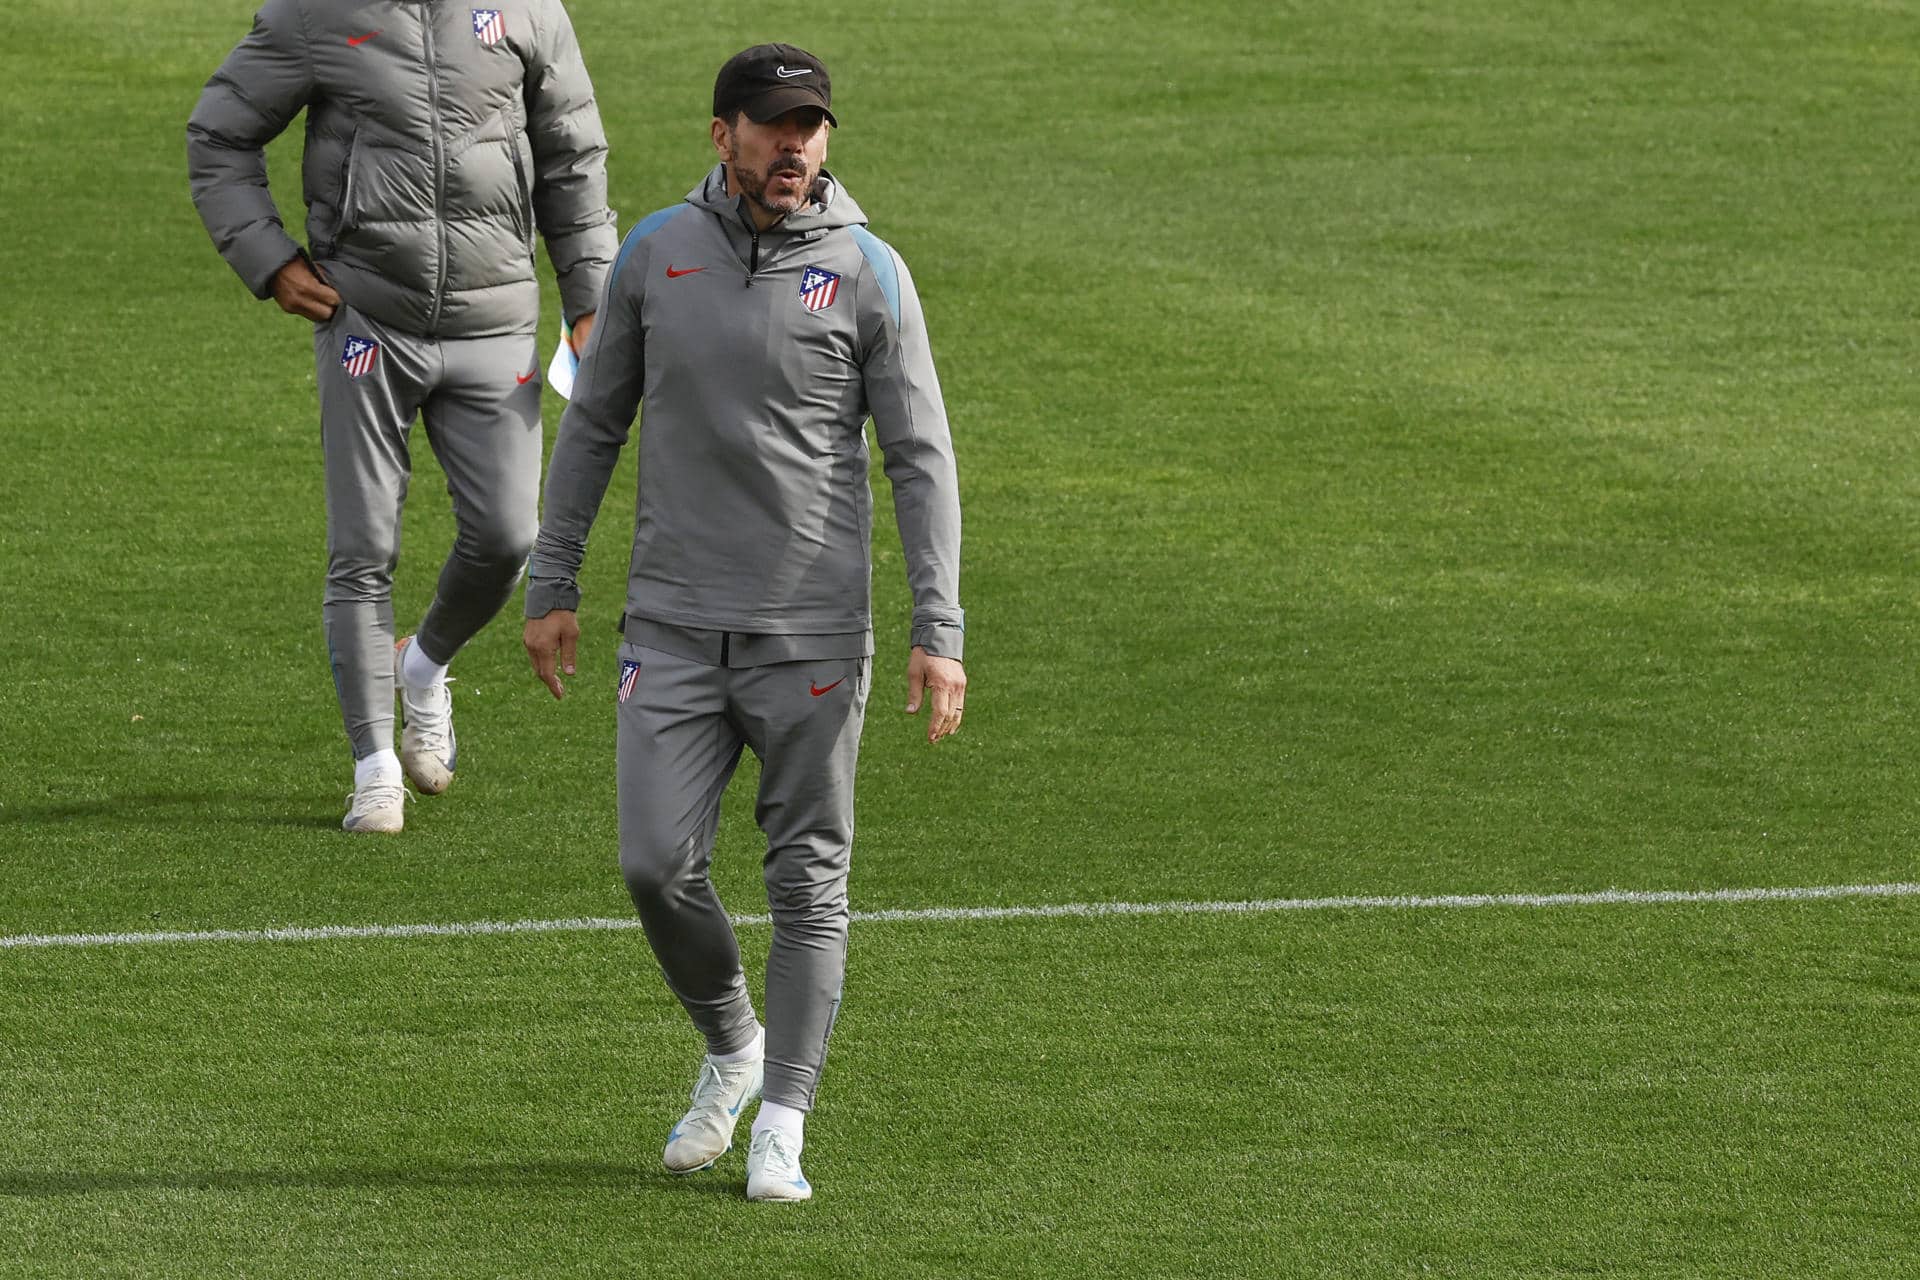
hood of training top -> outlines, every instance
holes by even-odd
[[[560,0],[492,0],[492,7],[399,0],[350,5],[313,0],[264,0],[250,32],[209,80],[187,127],[192,197],[218,249],[257,297],[267,297],[274,274],[299,252],[268,194],[262,148],[304,109],[308,112],[302,178],[311,254],[349,305],[406,333],[460,337],[531,331],[540,312],[533,240],[544,234],[569,321],[595,308],[618,238],[606,199],[605,138],[574,32]]]

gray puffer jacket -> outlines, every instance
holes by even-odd
[[[404,331],[427,336],[468,337],[532,331],[539,321],[534,230],[545,236],[569,321],[595,309],[617,244],[614,217],[606,202],[605,137],[571,23],[559,0],[490,0],[488,9],[444,0],[386,0],[354,5],[321,0],[265,0],[252,29],[208,83],[187,125],[191,194],[217,248],[257,297],[267,297],[275,274],[301,250],[285,230],[268,190],[263,147],[307,109],[303,187],[312,257],[350,306]]]

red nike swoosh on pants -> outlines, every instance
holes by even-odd
[[[845,676],[824,688],[815,687],[810,680],[810,692],[814,697],[818,697],[830,692],[844,682]]]
[[[537,375],[537,370],[521,375],[516,375],[516,381],[518,385],[524,385],[534,379]]]

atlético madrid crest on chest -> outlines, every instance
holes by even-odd
[[[371,370],[375,363],[379,349],[378,343],[357,335],[348,335],[340,362],[349,377],[357,379]]]
[[[832,305],[835,300],[841,276],[809,264],[803,268],[799,296],[804,307],[810,311],[821,311]]]
[[[496,9],[472,9],[473,30],[476,37],[483,45],[492,46],[505,37],[504,21],[501,11]]]

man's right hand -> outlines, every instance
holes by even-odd
[[[273,278],[271,285],[272,296],[283,311],[320,323],[330,320],[341,301],[339,294],[322,280],[304,256],[297,256],[281,267]]]
[[[575,674],[576,646],[580,631],[575,611],[555,609],[540,618],[527,620],[523,633],[523,641],[536,675],[549,689],[556,699],[564,698],[565,690],[555,667],[569,676]]]

